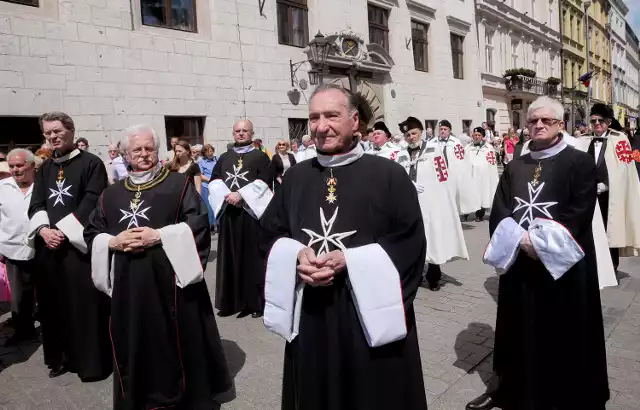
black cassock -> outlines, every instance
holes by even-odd
[[[282,397],[282,410],[422,410],[427,409],[413,304],[413,300],[418,289],[425,262],[426,242],[422,217],[415,188],[402,166],[385,158],[366,155],[352,163],[330,169],[322,166],[316,158],[299,163],[288,171],[280,190],[275,195],[261,220],[265,230],[265,252],[278,238],[287,237],[312,247],[317,254],[338,249],[336,243],[347,249],[378,243],[389,256],[400,276],[407,331],[406,338],[376,348],[368,347],[350,290],[351,285],[346,272],[336,276],[332,285],[325,287],[305,287],[298,336],[286,345]],[[332,204],[327,201],[330,172],[337,180],[337,200]],[[371,281],[376,281],[376,271],[370,271]],[[332,238],[326,241],[321,239],[328,236]]]
[[[114,410],[130,410],[164,408],[191,410],[206,410],[217,409],[213,396],[230,388],[230,379],[206,283],[202,280],[182,288],[178,286],[175,272],[162,246],[158,245],[136,254],[115,252],[113,271],[110,328],[113,346],[115,370],[114,381]],[[158,177],[141,188],[140,205],[137,211],[132,211],[130,203],[137,193],[129,189],[136,186],[123,183],[112,185],[102,195],[84,233],[90,247],[101,233],[115,236],[130,228],[147,226],[156,229],[184,222],[191,229],[203,270],[206,264],[210,249],[210,233],[206,206],[187,176],[162,169]]]
[[[491,212],[490,231],[492,236],[501,220],[512,217],[525,231],[534,218],[552,219],[565,226],[586,255],[562,276],[555,281],[540,260],[533,260],[521,250],[511,268],[500,276],[495,346],[494,371],[499,381],[499,387],[492,395],[504,410],[589,409],[604,409],[609,396],[603,327],[594,243],[591,227],[596,198],[596,171],[592,157],[571,147],[567,147],[555,155],[538,161],[528,154],[510,162],[500,180]],[[538,185],[532,183],[538,163],[541,167]]]
[[[241,312],[262,312],[264,303],[264,290],[265,260],[259,249],[258,237],[260,230],[260,223],[244,209],[226,204],[219,218],[219,231],[217,261],[215,306],[223,315]],[[269,157],[260,150],[254,149],[241,155],[233,150],[225,152],[219,159],[214,168],[211,180],[221,179],[231,191],[235,192],[258,179],[263,180],[268,186],[272,181]],[[242,167],[238,167],[240,159]]]
[[[48,249],[38,235],[35,240],[37,271],[35,282],[41,322],[45,364],[52,368],[65,362],[70,371],[76,372],[80,378],[86,381],[103,379],[111,373],[112,368],[108,327],[109,306],[107,297],[94,288],[91,278],[90,257],[76,248],[68,239],[56,250]],[[66,161],[58,163],[47,159],[37,173],[28,214],[33,223],[47,213],[49,227],[56,228],[56,224],[65,223],[63,232],[67,238],[78,238],[82,241],[82,232],[100,194],[107,187],[107,176],[104,164],[96,155],[75,149]]]

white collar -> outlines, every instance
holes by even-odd
[[[138,185],[149,182],[155,178],[162,169],[162,165],[159,161],[155,167],[146,171],[134,172],[129,173],[128,177],[132,183]]]
[[[538,151],[530,151],[529,153],[534,160],[540,160],[549,158],[554,156],[558,154],[562,151],[568,146],[567,142],[563,139],[554,146]]]
[[[364,151],[361,144],[356,144],[354,148],[350,151],[346,153],[334,155],[330,155],[324,154],[319,152],[317,158],[318,162],[324,167],[332,168],[347,165],[352,163],[363,157]]]
[[[250,144],[245,146],[239,147],[233,146],[233,150],[237,153],[240,154],[245,154],[254,150],[255,148],[252,141],[252,143]]]
[[[76,148],[77,149],[72,150],[70,153],[63,156],[57,157],[52,157],[55,163],[60,163],[65,162],[71,159],[80,154],[80,150]]]
[[[13,188],[21,192],[22,192],[21,189],[13,177],[14,176],[10,176],[0,181],[0,184],[5,185],[9,185]],[[34,184],[34,182],[32,182],[27,191],[24,195],[26,196],[27,195],[31,194]]]

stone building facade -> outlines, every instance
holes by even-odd
[[[483,108],[487,121],[493,122],[496,131],[505,132],[509,127],[522,128],[526,126],[526,112],[530,103],[541,95],[549,95],[555,98],[560,98],[561,59],[560,57],[562,45],[559,26],[559,14],[558,0],[545,1],[505,0],[477,0],[476,16],[480,41],[483,101]],[[509,70],[519,70],[515,75],[507,76]]]
[[[193,142],[212,142],[219,153],[231,139],[231,126],[236,119],[247,117],[254,122],[257,136],[272,150],[278,138],[299,137],[306,132],[307,101],[313,87],[308,84],[309,63],[303,63],[294,74],[289,63],[307,61],[306,44],[320,30],[332,44],[324,69],[324,82],[342,83],[362,96],[362,112],[370,122],[383,118],[395,133],[399,122],[411,114],[432,124],[448,118],[457,134],[464,125],[479,124],[483,117],[473,1],[469,0],[369,0],[185,0],[181,2],[162,0],[0,0],[0,125],[5,131],[0,146],[40,142],[36,116],[45,111],[62,110],[73,116],[79,136],[87,138],[93,151],[105,156],[107,145],[120,139],[125,128],[135,123],[150,123],[156,128],[164,143],[169,136],[182,136]]]
[[[622,124],[632,129],[637,128],[638,122],[640,99],[640,49],[638,37],[628,23],[625,26],[626,36],[624,74],[624,79],[620,103],[622,106],[623,113]]]

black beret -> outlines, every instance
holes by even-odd
[[[601,103],[597,103],[592,106],[590,111],[590,115],[597,115],[602,117],[611,119],[614,118],[614,114],[613,109],[609,106]]]
[[[376,122],[373,127],[373,130],[379,130],[384,131],[388,139],[391,138],[391,133],[385,123],[381,121],[377,122]]]
[[[441,120],[440,122],[440,126],[444,126],[449,128],[450,129],[452,128],[451,123],[447,120]]]
[[[485,133],[485,129],[481,127],[476,127],[473,129],[473,133],[480,133],[484,135]]]
[[[405,121],[398,124],[401,132],[405,133],[412,129],[420,129],[422,132],[424,129],[421,121],[414,117],[408,117]]]

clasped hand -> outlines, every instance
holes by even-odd
[[[122,232],[115,237],[111,238],[109,242],[109,249],[125,252],[134,252],[132,253],[142,252],[143,250],[160,242],[160,235],[158,231],[148,227],[137,227]]]
[[[242,202],[242,196],[237,192],[233,192],[228,194],[225,196],[225,201],[229,204],[238,207],[240,207]]]
[[[346,266],[346,260],[342,251],[334,251],[318,256],[317,257],[313,249],[308,247],[301,250],[298,254],[298,263],[297,271],[299,276],[304,283],[313,286],[327,286],[331,285],[336,274],[344,270]]]
[[[535,260],[539,259],[536,252],[535,248],[534,248],[532,243],[528,232],[526,232],[523,237],[520,243],[520,248],[531,258]]]
[[[56,249],[62,244],[65,239],[65,235],[60,231],[56,229],[52,229],[47,227],[42,227],[39,232],[40,237],[44,240],[46,247],[50,249]]]

